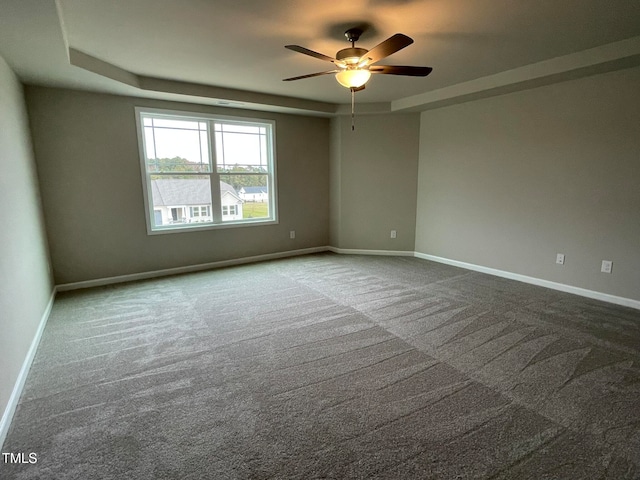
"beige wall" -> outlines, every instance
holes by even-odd
[[[330,126],[330,199],[330,245],[336,247],[340,246],[341,230],[341,174],[342,154],[341,150],[342,146],[342,122],[340,118],[332,118]]]
[[[38,189],[38,184],[24,101],[22,86],[5,61],[0,56],[0,206],[0,306],[0,418],[4,412],[22,366],[52,293],[53,287],[49,270],[49,263]],[[2,432],[0,432],[0,447],[2,442]]]
[[[414,251],[419,133],[419,114],[395,114],[391,115],[362,115],[356,117],[355,131],[351,131],[351,118],[343,116],[332,119],[332,156],[331,161],[332,197],[332,246],[345,249]],[[391,239],[389,233],[393,229],[397,230],[397,239]]]
[[[329,240],[329,119],[245,111],[38,87],[27,87],[27,103],[30,116],[56,284],[62,284],[279,252],[327,245]],[[279,210],[279,224],[148,236],[146,232],[142,186],[134,112],[134,106],[141,106],[272,119],[276,120],[276,133]],[[289,239],[289,230],[296,230],[296,240]]]
[[[416,251],[633,299],[640,300],[640,69],[634,68],[421,113]],[[602,259],[613,260],[613,274],[599,273]],[[565,253],[565,266],[555,265],[556,253]]]

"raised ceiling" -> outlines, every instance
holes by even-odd
[[[368,25],[358,45],[368,49],[398,31],[412,37],[416,43],[382,61],[381,64],[426,65],[435,69],[426,79],[375,75],[365,91],[357,93],[357,101],[384,110],[416,108],[453,97],[461,98],[494,88],[510,89],[509,85],[535,86],[536,75],[553,82],[578,70],[585,74],[640,64],[640,3],[636,0],[564,0],[560,1],[522,0],[290,0],[59,0],[3,0],[0,4],[0,53],[24,82],[109,92],[215,103],[233,101],[296,108],[328,114],[349,102],[349,92],[328,75],[294,82],[282,82],[283,78],[326,70],[332,65],[285,49],[284,44],[297,44],[331,56],[348,44],[342,33],[351,25]]]

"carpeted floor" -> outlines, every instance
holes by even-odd
[[[501,479],[640,479],[640,311],[621,307],[409,257],[373,257],[320,254],[63,294],[58,295],[3,451],[37,453],[37,464],[0,464],[0,479],[15,479]]]

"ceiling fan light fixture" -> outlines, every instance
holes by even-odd
[[[357,88],[361,87],[366,84],[369,79],[371,75],[370,71],[366,69],[346,69],[341,71],[336,74],[336,80],[343,86],[347,88]]]

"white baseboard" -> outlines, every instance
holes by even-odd
[[[3,445],[7,435],[20,398],[32,363],[34,358],[51,311],[57,291],[55,287],[54,288],[44,312],[41,317],[39,324],[23,363],[17,378],[12,392],[0,421],[0,450]]]
[[[101,286],[173,275],[207,270],[263,261],[329,251],[329,247],[323,246],[260,255],[194,265],[131,274],[63,284],[55,286],[58,292]]]
[[[329,251],[340,254],[377,255],[398,256],[414,256],[414,251],[369,250],[361,249],[343,249],[330,246],[322,246],[253,256],[195,265],[137,273],[77,282],[56,285],[57,292],[102,286],[173,275],[207,270],[263,261]]]
[[[340,254],[363,255],[395,256],[409,256],[414,257],[414,251],[404,251],[382,250],[353,249],[346,249],[329,246],[327,249],[329,251]]]
[[[636,300],[595,291],[573,286],[528,276],[473,264],[436,256],[417,252],[415,252],[415,257],[463,268],[469,270],[476,271],[535,285],[544,287],[602,301],[632,308],[640,310],[640,301]]]

